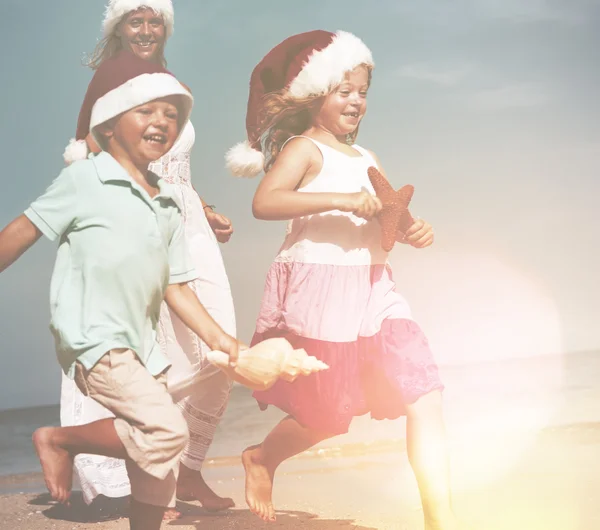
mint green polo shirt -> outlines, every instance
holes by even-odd
[[[131,348],[153,376],[159,374],[171,364],[160,350],[156,337],[161,304],[168,284],[188,282],[197,277],[186,246],[181,211],[170,185],[157,178],[159,193],[153,198],[131,178],[124,168],[109,153],[103,152],[86,160],[76,162],[63,170],[43,195],[31,204],[24,214],[52,241],[58,240],[58,251],[50,287],[51,321],[50,328],[54,336],[58,360],[67,376],[73,377],[75,360],[79,361],[89,370],[110,350],[116,348]]]

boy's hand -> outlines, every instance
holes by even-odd
[[[231,336],[227,334],[223,333],[219,338],[214,345],[211,346],[212,349],[221,351],[229,355],[229,364],[232,368],[235,367],[239,356],[239,351],[242,349],[248,349],[248,347]]]
[[[434,238],[434,232],[432,226],[422,219],[417,219],[413,224],[406,232],[404,238],[404,242],[405,242],[416,248],[425,248],[433,244]]]

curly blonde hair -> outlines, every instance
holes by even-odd
[[[103,38],[99,41],[91,54],[87,55],[83,62],[85,66],[87,66],[94,70],[98,69],[101,64],[106,60],[114,56],[123,49],[121,38],[117,35],[116,30],[131,13],[131,11],[123,16],[117,25],[115,25],[115,31]],[[158,50],[158,61],[162,66],[166,68],[167,62],[164,55],[165,39]]]
[[[324,95],[295,98],[289,95],[286,90],[271,92],[264,96],[262,109],[259,119],[259,127],[262,150],[266,157],[265,172],[271,168],[285,143],[289,138],[302,134],[311,126],[313,113],[322,103],[327,96],[338,88],[334,86]],[[346,137],[347,143],[351,145],[355,142],[359,127]],[[368,84],[371,84],[372,69],[370,65],[362,64],[361,66],[367,68],[368,74]]]

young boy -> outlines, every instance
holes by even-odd
[[[126,459],[132,490],[130,528],[137,530],[159,530],[165,508],[174,506],[178,461],[188,439],[187,424],[166,390],[166,372],[170,366],[156,343],[156,327],[163,298],[187,326],[212,348],[227,352],[233,365],[238,355],[238,343],[214,322],[185,282],[196,277],[186,250],[180,208],[167,185],[147,170],[148,164],[168,153],[190,115],[193,99],[187,90],[164,68],[125,51],[104,63],[96,73],[90,90],[95,94],[89,129],[104,152],[66,167],[42,196],[0,233],[0,272],[10,265],[43,235],[60,242],[51,284],[51,326],[61,367],[83,391],[112,412],[116,417],[76,427],[38,429],[33,438],[50,494],[60,502],[68,503],[71,488],[73,457],[81,452]]]

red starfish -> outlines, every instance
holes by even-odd
[[[389,182],[374,166],[368,167],[368,175],[377,197],[381,200],[383,207],[378,216],[379,221],[382,229],[381,244],[383,249],[387,252],[391,251],[396,241],[398,231],[405,232],[415,221],[407,208],[412,198],[414,191],[414,186],[410,185],[405,185],[397,191],[393,189]]]

